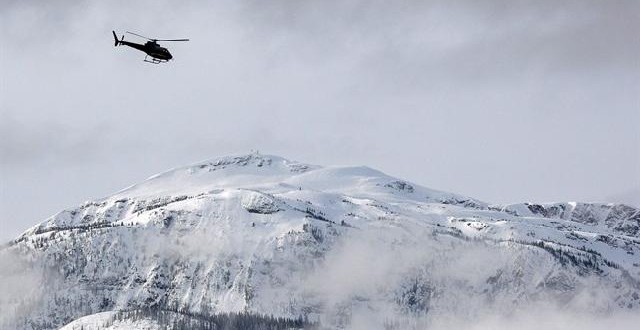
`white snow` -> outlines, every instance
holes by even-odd
[[[135,321],[129,320],[124,320],[120,321],[115,319],[116,312],[103,312],[82,317],[60,328],[60,330],[159,330],[163,328],[158,323],[153,320],[145,319]]]
[[[640,235],[633,232],[634,212],[614,205],[578,203],[520,204],[495,206],[467,197],[422,187],[366,167],[323,167],[290,161],[277,156],[252,154],[217,158],[161,173],[108,197],[57,214],[25,232],[11,248],[41,258],[67,276],[56,292],[87,300],[87,310],[99,312],[102,303],[114,310],[163,301],[188,310],[246,311],[296,317],[302,313],[334,324],[344,310],[385,310],[375,317],[394,317],[409,310],[427,308],[433,315],[450,311],[472,315],[474,303],[492,308],[515,308],[513,301],[526,301],[570,288],[603,286],[615,293],[605,303],[638,306],[631,282],[640,280]],[[552,247],[578,260],[595,260],[601,271],[584,276],[580,265],[565,266],[549,252]],[[112,314],[98,313],[69,323],[64,330],[80,325],[92,326],[106,320]],[[153,321],[132,324],[114,324],[108,329],[153,328]],[[36,318],[47,320],[50,312],[72,313],[54,306],[42,309]],[[608,266],[605,261],[619,265],[619,269]],[[53,302],[53,291],[46,294]]]

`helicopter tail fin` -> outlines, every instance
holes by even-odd
[[[115,32],[116,31],[112,31],[114,38],[115,42],[114,46],[118,46],[119,45],[119,41]]]

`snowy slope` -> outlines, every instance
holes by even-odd
[[[161,329],[161,325],[153,320],[147,319],[132,321],[134,320],[129,320],[119,321],[115,320],[115,316],[116,312],[102,312],[82,317],[60,328],[60,330],[157,330]]]
[[[568,309],[598,313],[621,308],[637,309],[640,304],[640,210],[624,205],[574,203],[491,205],[468,197],[424,188],[366,167],[323,167],[298,163],[275,156],[252,154],[220,158],[168,171],[110,196],[57,214],[26,231],[2,251],[24,260],[25,268],[38,275],[41,290],[28,297],[0,300],[2,309],[11,308],[16,312],[2,321],[19,327],[56,328],[84,315],[114,310],[154,306],[204,313],[243,311],[289,317],[305,316],[334,328],[363,323],[403,322],[453,316],[471,320],[488,311],[502,310],[505,314],[540,302]]]

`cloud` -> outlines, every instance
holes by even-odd
[[[542,329],[553,330],[594,330],[614,327],[617,328],[630,329],[634,327],[640,319],[636,313],[621,311],[604,316],[595,316],[590,314],[553,310],[539,305],[536,309],[522,310],[513,315],[507,316],[494,314],[494,315],[489,314],[472,322],[463,322],[452,320],[436,324],[431,328],[435,330],[444,329],[461,328],[473,330],[488,329],[503,330],[516,328],[526,330]]]
[[[483,242],[468,242],[443,235],[437,235],[425,229],[403,222],[403,228],[367,229],[354,230],[339,239],[337,243],[308,275],[298,277],[306,279],[302,285],[311,297],[316,297],[313,303],[325,309],[320,321],[326,325],[347,324],[349,329],[377,329],[386,324],[399,329],[510,329],[517,325],[524,329],[597,329],[616,322],[630,326],[639,320],[638,316],[617,306],[615,302],[620,295],[611,283],[611,278],[598,275],[576,275],[571,268],[558,268],[557,261],[545,253],[540,254],[525,247],[514,245],[494,245]],[[540,282],[551,282],[553,277],[572,288],[553,289],[540,290]]]
[[[2,162],[13,167],[3,169],[4,188],[24,200],[31,196],[33,188],[18,184],[33,176],[43,162],[51,163],[52,184],[39,184],[47,209],[0,214],[3,221],[31,223],[87,197],[86,190],[57,194],[62,177],[84,175],[94,189],[88,196],[104,195],[160,171],[206,158],[256,149],[315,164],[364,164],[424,185],[465,194],[493,202],[588,200],[630,189],[630,178],[640,177],[637,99],[640,83],[636,58],[640,44],[631,32],[639,29],[637,1],[492,1],[488,2],[404,1],[349,1],[234,1],[174,3],[169,1],[113,2],[64,1],[50,4],[37,1],[3,2],[0,14],[0,35],[5,42],[2,51]],[[111,29],[121,34],[128,30],[158,38],[189,37],[189,43],[165,43],[176,59],[168,65],[154,66],[141,62],[144,54],[124,47],[113,48]],[[127,35],[127,40],[143,41]]]
[[[636,207],[640,207],[640,186],[639,188],[633,189],[620,193],[611,195],[605,198],[606,201],[617,203],[624,203]]]
[[[36,120],[20,120],[7,115],[0,123],[0,150],[2,169],[8,171],[10,166],[28,165],[37,162],[58,161],[66,164],[84,162],[107,149],[109,145],[108,137],[109,133],[97,134],[95,132],[110,132],[109,127],[83,127],[79,128],[72,125],[53,121],[43,122]]]
[[[44,293],[42,290],[45,276],[43,272],[34,268],[31,264],[10,250],[3,247],[0,251],[0,293],[0,308],[3,312],[0,315],[0,326],[10,328],[12,328],[12,323],[29,315],[30,311],[38,306],[39,300]]]

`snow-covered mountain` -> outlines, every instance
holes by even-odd
[[[223,312],[245,312],[293,318],[304,317],[330,328],[405,328],[435,325],[447,318],[470,322],[489,312],[507,315],[523,309],[543,305],[569,311],[604,313],[620,309],[640,309],[640,210],[626,205],[578,203],[492,205],[469,197],[428,189],[365,167],[324,167],[304,164],[269,155],[248,155],[224,157],[161,173],[106,198],[63,211],[34,226],[2,249],[3,272],[0,327],[54,329],[80,318],[93,322],[107,314],[94,313],[152,307],[210,315]]]

